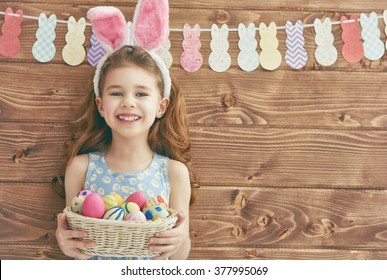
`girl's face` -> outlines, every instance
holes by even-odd
[[[163,116],[169,104],[169,99],[161,97],[157,84],[156,76],[140,67],[133,65],[125,65],[125,66],[114,68],[107,73],[102,91],[102,97],[97,97],[96,102],[101,115],[112,130],[113,134],[117,133],[125,137],[142,136],[147,137],[150,128],[154,122],[156,117],[159,118]]]

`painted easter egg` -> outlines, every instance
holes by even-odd
[[[126,202],[133,202],[137,204],[140,208],[140,210],[143,210],[144,206],[146,202],[146,195],[141,192],[135,192],[130,195],[129,195],[125,201]]]
[[[105,205],[103,200],[101,196],[96,193],[90,193],[85,199],[83,203],[82,210],[83,215],[88,217],[95,218],[102,218],[105,212]]]
[[[105,206],[105,211],[107,211],[113,207],[120,206],[122,203],[122,197],[117,194],[110,194],[108,195],[104,195],[102,198],[104,202]]]
[[[94,193],[90,190],[82,190],[78,192],[77,197],[81,197],[81,196],[85,197],[92,193]]]
[[[135,211],[137,212],[133,212],[129,214],[125,217],[125,221],[126,220],[141,222],[145,221],[147,220],[143,212],[139,211]]]
[[[82,215],[82,206],[84,201],[86,197],[84,196],[76,196],[72,199],[71,204],[71,211],[78,214]]]
[[[169,215],[168,210],[164,207],[160,205],[156,206],[150,206],[144,209],[143,212],[144,213],[147,220],[151,220],[164,219],[168,217]]]
[[[104,214],[103,219],[112,220],[124,220],[125,214],[125,212],[123,208],[119,206],[115,206],[110,209]]]
[[[124,203],[123,199],[119,194],[115,193],[111,193],[112,195],[116,197],[118,204],[118,205],[122,205],[123,201]]]
[[[168,208],[168,204],[163,196],[159,195],[157,197],[153,197],[148,199],[144,208],[146,208],[150,206],[156,206],[161,205],[166,208]]]
[[[126,214],[127,214],[134,213],[132,212],[140,211],[140,208],[136,203],[132,202],[125,202],[120,206],[125,210]]]

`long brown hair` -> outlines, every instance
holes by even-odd
[[[191,145],[186,117],[186,109],[185,102],[180,89],[175,79],[171,74],[172,84],[170,99],[170,103],[163,117],[155,120],[154,124],[151,127],[148,136],[148,142],[152,150],[156,153],[184,163],[188,169],[190,174],[191,188],[191,196],[190,205],[195,201],[195,188],[199,187],[196,177],[191,168],[191,157],[189,153]],[[77,155],[84,154],[95,151],[105,151],[111,143],[112,139],[112,133],[110,128],[105,121],[100,115],[95,100],[95,93],[92,89],[80,106],[81,113],[80,117],[71,123],[71,131],[69,139],[65,143],[66,154],[64,163],[58,176],[53,179],[52,186],[53,190],[63,198],[65,197],[64,186],[64,173],[67,165],[70,160]],[[99,83],[99,92],[102,93],[103,84],[106,76],[109,71],[115,68],[130,64],[138,66],[151,73],[155,73],[160,93],[163,93],[164,86],[161,71],[153,59],[146,51],[141,48],[132,46],[124,46],[108,57],[101,69]]]

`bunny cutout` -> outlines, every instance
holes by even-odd
[[[299,19],[294,25],[288,20],[285,27],[287,37],[286,38],[286,42],[287,50],[285,54],[285,60],[289,67],[296,69],[300,69],[305,66],[307,61],[308,57],[307,53],[304,47],[305,41],[303,34],[303,27],[302,23]]]
[[[99,61],[95,73],[93,82],[94,84],[94,91],[97,97],[100,95],[98,85],[101,68],[103,64],[112,52],[125,45],[131,44],[139,46],[146,50],[156,63],[160,70],[164,81],[164,88],[163,97],[169,97],[171,90],[171,80],[167,66],[161,58],[155,52],[163,45],[168,38],[169,12],[168,0],[139,0],[136,6],[134,14],[133,23],[129,22],[127,23],[121,11],[115,7],[103,6],[93,8],[88,11],[87,18],[91,21],[93,32],[103,48],[105,49],[106,53]]]
[[[245,71],[252,71],[258,68],[259,64],[259,55],[256,49],[258,44],[255,37],[256,35],[256,29],[254,23],[250,23],[246,29],[245,25],[241,22],[238,26],[238,33],[239,37],[238,46],[241,51],[238,55],[237,61],[240,68]]]
[[[364,51],[364,55],[367,59],[372,60],[376,60],[380,59],[383,55],[385,50],[385,47],[383,43],[380,39],[381,32],[378,27],[378,20],[377,16],[375,12],[371,12],[370,16],[368,18],[363,12],[360,16],[360,21],[362,28],[361,34],[364,41],[363,43]]]
[[[32,49],[32,53],[36,60],[40,62],[44,63],[48,62],[54,58],[56,50],[54,43],[56,36],[55,30],[57,22],[57,18],[55,14],[51,15],[48,20],[44,13],[41,13],[38,20],[39,27],[36,32],[36,36],[37,40],[34,44]]]
[[[360,61],[364,55],[364,50],[363,45],[361,41],[361,35],[359,27],[358,18],[356,15],[353,15],[349,18],[355,22],[349,22],[343,23],[349,19],[343,15],[340,20],[342,29],[343,30],[342,35],[342,39],[344,43],[342,50],[342,54],[345,60],[351,63],[355,63]]]
[[[156,52],[161,58],[164,62],[169,69],[171,67],[173,62],[173,58],[171,52],[170,53],[171,43],[169,39],[169,28],[168,30],[168,35],[166,40],[159,49],[156,50]]]
[[[11,57],[15,55],[19,52],[20,48],[20,42],[18,38],[22,30],[20,25],[23,19],[23,10],[17,10],[16,13],[20,16],[12,16],[8,15],[9,13],[13,14],[13,10],[10,7],[5,10],[4,22],[1,29],[2,33],[0,37],[0,54],[6,57]]]
[[[210,43],[210,47],[212,51],[209,57],[209,65],[214,71],[219,72],[224,72],[230,67],[231,63],[231,58],[227,51],[229,47],[228,36],[228,26],[224,23],[219,30],[216,24],[213,24],[211,28],[211,35],[212,39]]]
[[[279,42],[276,37],[277,33],[276,24],[273,22],[270,23],[268,28],[262,21],[259,26],[259,33],[261,38],[260,43],[260,47],[262,50],[260,54],[260,61],[263,68],[267,70],[275,70],[280,66],[282,59],[281,53],[278,50]]]
[[[183,29],[183,33],[184,39],[182,43],[182,46],[184,50],[180,58],[180,63],[184,70],[188,72],[195,72],[201,68],[203,62],[203,58],[200,52],[201,45],[200,38],[200,26],[196,23],[191,30],[190,24],[186,23]]]
[[[332,33],[332,26],[330,18],[326,18],[322,23],[320,19],[316,18],[314,22],[314,27],[316,34],[315,41],[317,45],[315,52],[315,56],[318,63],[324,66],[328,66],[332,65],[336,62],[338,54],[336,49],[333,45],[334,41],[334,37]]]
[[[90,44],[91,46],[87,53],[87,57],[88,61],[93,67],[97,67],[98,63],[100,60],[105,54],[106,53],[104,49],[101,45],[97,38],[95,36],[93,32],[90,38]]]
[[[86,54],[84,49],[83,44],[85,40],[84,32],[86,27],[86,21],[83,17],[77,22],[73,16],[71,16],[68,21],[68,32],[65,37],[66,43],[67,43],[64,47],[62,51],[62,57],[66,63],[72,66],[76,66],[82,63],[84,59]]]

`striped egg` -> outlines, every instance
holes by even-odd
[[[140,208],[136,203],[132,202],[126,202],[121,205],[121,207],[125,210],[126,214],[129,214],[135,212],[140,211]]]
[[[160,205],[164,207],[164,208],[168,208],[168,204],[163,196],[159,195],[157,197],[153,197],[148,199],[144,208],[146,208],[150,206],[158,206]]]
[[[113,207],[104,214],[103,219],[112,220],[124,220],[125,214],[125,212],[123,208],[119,206],[114,206],[116,207]]]
[[[115,196],[116,200],[117,200],[118,206],[122,205],[123,201],[123,199],[119,194],[115,193],[111,193],[111,195]]]
[[[122,199],[119,195],[115,194],[110,194],[108,195],[104,195],[102,198],[104,202],[105,206],[105,211],[107,211],[113,207],[120,206],[122,203]]]
[[[146,221],[146,218],[143,212],[139,211],[135,211],[137,212],[133,212],[129,214],[125,217],[125,220],[135,221],[137,222],[141,222]]]

